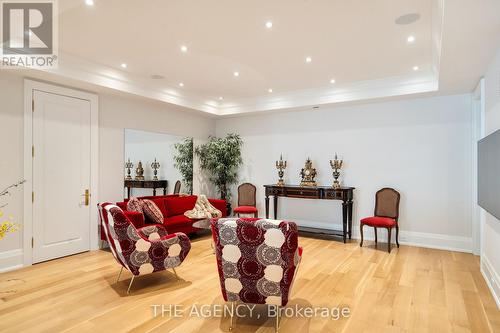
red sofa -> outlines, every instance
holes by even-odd
[[[148,199],[154,202],[160,209],[164,217],[163,225],[169,234],[172,233],[180,232],[188,234],[200,231],[200,229],[193,227],[192,224],[197,221],[189,218],[184,215],[185,212],[194,208],[197,198],[195,195],[188,196],[170,195],[165,196],[153,196],[139,197],[139,199]],[[137,228],[154,223],[144,217],[142,213],[127,211],[127,206],[128,198],[124,201],[115,204],[122,209],[134,225]],[[221,211],[223,217],[227,217],[226,201],[217,199],[209,199],[210,203],[216,208]]]

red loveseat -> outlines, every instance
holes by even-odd
[[[187,196],[171,195],[165,196],[153,196],[139,197],[139,199],[148,199],[154,202],[161,211],[164,217],[163,225],[169,234],[179,232],[188,234],[200,231],[200,229],[193,227],[192,224],[197,221],[189,218],[184,215],[185,212],[194,208],[197,199],[196,195]],[[127,206],[128,198],[125,201],[116,203],[117,206],[121,208],[137,229],[149,224],[154,224],[145,217],[144,217],[142,213],[130,211],[127,211]],[[216,208],[222,212],[222,217],[227,217],[226,201],[217,199],[209,199],[209,202]]]

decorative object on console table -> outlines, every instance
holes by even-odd
[[[345,243],[348,236],[350,240],[352,236],[353,199],[354,187],[341,187],[338,189],[334,189],[330,186],[324,186],[308,187],[293,185],[278,186],[276,185],[264,185],[265,189],[265,198],[266,218],[269,218],[269,196],[273,196],[274,206],[274,219],[277,219],[278,205],[278,197],[309,199],[334,200],[338,200],[342,201],[342,231],[339,232],[335,230],[314,228],[299,227],[300,231],[336,236],[342,236]]]
[[[136,173],[135,180],[142,181],[146,180],[145,179],[144,175],[144,171],[141,160],[140,160],[136,169]]]
[[[335,153],[335,158],[332,162],[332,160],[330,160],[330,164],[333,170],[333,174],[334,180],[332,187],[335,189],[339,189],[341,187],[339,182],[338,179],[340,175],[340,171],[338,171],[342,168],[343,162],[343,160],[339,160],[337,156],[337,153]]]
[[[158,170],[160,167],[160,163],[158,162],[157,161],[155,157],[153,164],[152,162],[151,166],[153,170],[153,174],[154,174],[153,180],[156,181],[158,180],[157,174]]]
[[[128,160],[125,164],[125,166],[127,170],[127,176],[124,178],[127,180],[132,180],[131,173],[131,169],[132,169],[134,165],[133,164],[130,160],[129,158]]]
[[[153,196],[156,196],[156,189],[160,189],[159,188],[163,189],[163,195],[167,195],[167,191],[168,181],[166,180],[125,180],[124,183],[124,187],[127,188],[127,198],[131,198],[131,189],[134,188],[143,188],[152,189],[153,191]]]
[[[287,165],[287,161],[283,161],[282,154],[280,154],[280,160],[278,161],[276,161],[276,167],[279,171],[278,172],[279,179],[277,185],[279,186],[283,186],[285,185],[283,177],[284,175],[284,169],[286,169]]]
[[[312,161],[308,158],[305,163],[305,167],[301,169],[300,176],[301,174],[302,180],[300,184],[302,186],[306,186],[313,187],[318,185],[314,179],[317,173],[315,168],[312,167]]]

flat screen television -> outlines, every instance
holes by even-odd
[[[478,204],[489,213],[499,219],[500,219],[500,130],[498,130],[478,142]]]

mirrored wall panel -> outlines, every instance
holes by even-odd
[[[161,133],[129,129],[125,129],[124,142],[125,140],[124,159],[125,176],[124,185],[124,194],[125,198],[132,196],[145,196],[192,192],[193,172],[193,139],[190,137],[185,137]]]

